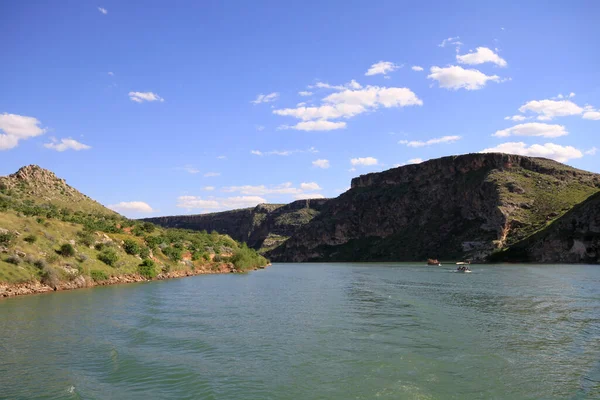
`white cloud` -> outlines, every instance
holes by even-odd
[[[188,209],[203,209],[213,211],[223,209],[231,209],[252,207],[262,203],[266,203],[267,200],[258,196],[242,196],[223,198],[215,198],[203,199],[198,196],[180,196],[177,200],[177,207]]]
[[[309,85],[308,88],[313,89],[313,88],[326,89],[340,90],[351,89],[361,89],[362,85],[353,79],[349,82],[343,85],[333,85],[323,82],[317,82],[317,83],[313,85]]]
[[[127,212],[146,213],[150,213],[155,212],[150,205],[144,202],[140,201],[132,201],[130,202],[121,202],[117,204],[109,205],[108,208],[118,212]]]
[[[419,72],[424,70],[424,68],[420,66],[413,66],[410,68],[414,71],[418,71]]]
[[[221,175],[221,173],[217,172],[208,172],[204,174],[204,177],[216,177]]]
[[[357,165],[366,166],[377,165],[379,161],[375,158],[371,157],[365,157],[363,158],[352,158],[350,161],[353,166],[359,166]]]
[[[287,156],[298,153],[318,153],[317,149],[313,147],[311,147],[306,150],[301,150],[297,149],[291,150],[275,150],[264,152],[265,151],[255,150],[251,150],[250,152],[251,154],[261,156],[270,155]]]
[[[326,169],[330,167],[330,163],[329,160],[325,159],[319,159],[312,162],[312,165],[319,168]]]
[[[313,92],[307,91],[302,91],[298,92],[299,95],[305,97],[310,96],[314,93]]]
[[[221,156],[217,156],[217,159],[223,160],[228,158],[224,155],[219,155]]]
[[[503,119],[508,120],[509,120],[517,122],[519,121],[523,121],[528,119],[529,118],[522,115],[515,115],[513,116],[508,116]]]
[[[484,47],[478,47],[475,52],[471,52],[467,54],[461,55],[456,55],[457,62],[462,63],[460,64],[476,65],[484,63],[489,62],[493,63],[501,67],[507,67],[507,62],[492,50],[488,48]]]
[[[522,142],[507,142],[492,148],[488,148],[481,151],[481,153],[490,153],[494,152],[514,154],[535,157],[542,157],[552,159],[561,162],[566,162],[569,160],[583,157],[583,153],[579,150],[571,146],[563,146],[551,143],[547,143],[542,145],[536,144],[529,146]]]
[[[136,102],[141,103],[145,101],[151,102],[155,101],[164,102],[164,99],[162,98],[158,95],[152,92],[133,92],[133,91],[128,93],[129,96],[132,101]]]
[[[24,116],[13,114],[4,113],[0,115],[0,141],[0,150],[5,150],[13,148],[17,146],[20,140],[25,140],[31,137],[35,137],[41,135],[46,132],[46,129],[40,127],[40,121],[33,117]]]
[[[442,136],[444,137],[430,139],[426,141],[415,141],[401,140],[397,143],[406,145],[409,147],[419,147],[428,146],[436,144],[447,143],[453,143],[461,139],[461,136]]]
[[[344,129],[346,126],[346,122],[334,122],[326,120],[318,120],[316,121],[304,121],[291,126],[287,125],[283,125],[277,128],[280,129],[292,129],[306,131],[326,131],[340,129]]]
[[[205,191],[214,191],[215,189],[215,187],[213,186],[206,186],[202,189]]]
[[[251,103],[256,104],[267,103],[272,102],[278,99],[279,95],[279,93],[275,92],[268,94],[259,94],[255,100],[251,101]]]
[[[114,73],[109,71],[108,74],[110,76],[114,76]]]
[[[324,105],[318,106],[277,109],[272,112],[277,115],[294,117],[303,121],[293,126],[285,125],[279,127],[279,129],[292,129],[308,131],[342,129],[346,127],[346,122],[328,121],[332,119],[350,118],[363,113],[374,110],[382,106],[386,108],[419,105],[424,104],[409,88],[368,86],[364,88],[357,84],[352,86],[352,81],[349,85],[358,89],[344,89],[326,96],[322,101]]]
[[[538,119],[541,120],[550,120],[556,117],[576,115],[583,113],[584,109],[580,107],[576,104],[568,100],[549,100],[534,101],[530,101],[519,108],[519,112],[525,113],[529,111],[539,114]]]
[[[589,155],[595,155],[597,151],[597,148],[595,147],[593,147],[589,149],[584,152],[584,154]]]
[[[373,64],[368,70],[365,74],[365,76],[370,76],[380,74],[386,75],[390,72],[394,71],[401,67],[391,62],[387,61],[380,61],[380,62]]]
[[[319,193],[306,193],[304,194],[299,194],[294,196],[296,200],[315,199],[321,199],[325,198],[325,196]]]
[[[75,140],[70,138],[62,139],[58,143],[55,139],[51,141],[53,142],[44,144],[44,147],[55,150],[61,152],[71,149],[76,151],[85,150],[91,149],[91,146],[86,145]]]
[[[438,46],[438,47],[442,47],[442,48],[449,44],[451,45],[455,45],[458,47],[463,44],[462,42],[458,41],[459,37],[460,36],[455,36],[457,37],[451,37],[443,40]]]
[[[407,164],[418,164],[423,162],[423,159],[419,158],[412,158],[414,159],[409,159],[407,162]]]
[[[315,191],[323,189],[315,182],[309,182],[307,183],[301,183],[300,186],[301,190],[308,191]]]
[[[275,194],[279,195],[290,194],[298,194],[303,193],[301,189],[293,187],[292,182],[286,182],[279,185],[272,186],[268,187],[265,185],[255,185],[257,186],[250,185],[236,186],[224,187],[221,189],[225,192],[238,192],[245,195],[260,195]]]
[[[255,128],[258,131],[262,131],[266,128],[262,125],[256,125]]]
[[[465,69],[459,66],[451,66],[443,68],[433,66],[430,70],[431,73],[426,78],[438,81],[440,87],[448,89],[457,90],[462,88],[468,90],[477,90],[483,88],[488,81],[500,82],[500,77],[496,75],[489,76],[476,69]]]
[[[200,172],[200,170],[192,166],[188,165],[181,168],[181,169],[191,174],[196,174]]]
[[[107,9],[100,7],[98,7],[98,11],[105,15],[108,13]]]
[[[521,136],[546,137],[551,138],[569,135],[564,126],[542,123],[532,122],[534,123],[529,123],[519,124],[509,128],[495,132],[492,136],[498,137]]]
[[[600,111],[598,111],[591,109],[589,109],[584,112],[583,117],[584,119],[593,120],[600,120]]]

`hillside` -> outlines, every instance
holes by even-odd
[[[352,180],[351,189],[338,197],[327,202],[319,215],[303,226],[287,241],[266,254],[274,261],[347,261],[421,260],[430,257],[442,259],[458,259],[467,258],[482,260],[494,252],[512,245],[543,229],[600,189],[600,175],[575,169],[550,160],[503,154],[468,154],[437,159],[361,176]]]
[[[524,240],[517,243],[501,252],[496,253],[491,257],[491,261],[525,262],[600,263],[600,193],[596,193],[550,224],[547,228]]]
[[[170,216],[143,219],[164,227],[211,231],[215,230],[220,233],[229,235],[235,240],[246,243],[252,248],[267,251],[276,247],[295,234],[299,228],[308,223],[320,213],[327,201],[326,199],[313,199],[309,200],[299,200],[286,205],[270,204],[261,204],[256,207],[208,214],[192,215]]]
[[[0,177],[0,297],[10,295],[152,279],[159,279],[203,273],[244,271],[266,266],[268,260],[228,236],[215,233],[196,232],[180,229],[164,229],[147,222],[130,220],[110,210],[74,189],[52,173],[37,166],[28,166],[7,177]]]

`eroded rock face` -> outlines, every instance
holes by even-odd
[[[530,262],[553,263],[600,263],[600,192],[578,205],[551,224],[545,229],[535,235],[512,246],[504,252],[494,255],[493,261]]]
[[[448,157],[361,176],[352,180],[351,190],[328,202],[318,217],[300,229],[289,240],[266,255],[275,261],[306,261],[329,260],[334,261],[357,260],[411,260],[432,258],[445,259],[469,258],[482,260],[495,251],[513,243],[546,224],[547,220],[563,214],[566,210],[600,188],[600,179],[598,175],[574,169],[549,160],[494,153]],[[585,192],[580,199],[555,201],[544,195],[552,190],[567,194],[572,187]],[[528,210],[519,206],[524,202],[533,204]]]
[[[214,231],[231,236],[234,240],[245,242],[252,248],[259,249],[264,245],[271,246],[285,240],[296,232],[299,228],[312,220],[326,204],[327,199],[312,199],[308,200],[299,200],[286,205],[268,204],[260,204],[253,208],[242,209],[208,214],[158,217],[143,219],[161,226],[171,228],[180,228],[198,230]]]

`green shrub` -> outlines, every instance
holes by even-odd
[[[98,259],[99,260],[110,266],[114,266],[118,260],[118,256],[114,249],[110,248],[106,248],[99,253],[97,257]]]
[[[147,235],[149,236],[145,236],[144,239],[148,247],[154,250],[162,243],[163,239],[157,236],[153,236]]]
[[[24,237],[23,240],[31,244],[35,243],[37,240],[37,236],[31,234]]]
[[[182,249],[168,246],[163,249],[162,250],[163,254],[173,261],[178,261],[182,259]]]
[[[107,274],[103,271],[99,270],[93,270],[90,272],[90,276],[94,281],[98,282],[107,280],[109,278]]]
[[[34,261],[33,264],[35,267],[41,270],[47,268],[47,263],[45,260],[41,259]]]
[[[47,263],[51,264],[55,263],[59,260],[59,256],[56,254],[49,254],[46,258]]]
[[[13,255],[9,256],[5,259],[6,262],[11,264],[18,265],[20,264],[22,260],[17,256]]]
[[[155,225],[149,222],[144,222],[141,227],[145,232],[150,233],[154,232],[155,228]]]
[[[124,251],[128,254],[133,255],[137,255],[140,251],[140,247],[136,241],[130,239],[126,239],[124,242],[123,247]]]
[[[84,230],[76,233],[79,239],[79,243],[88,247],[93,245],[95,240],[94,237],[93,233],[89,231]]]
[[[106,247],[107,247],[104,243],[100,242],[101,243],[96,243],[94,246],[94,247],[97,251],[101,251]]]
[[[260,255],[254,250],[247,247],[245,243],[244,243],[241,248],[237,249],[232,256],[230,260],[238,271],[244,271],[267,265],[268,263],[267,259]]]
[[[150,249],[147,247],[141,247],[139,252],[139,256],[143,259],[149,258],[150,256]]]
[[[7,232],[3,233],[0,233],[0,245],[2,245],[6,246],[10,245],[15,236],[12,232]]]
[[[155,264],[152,260],[148,259],[145,259],[138,267],[138,273],[148,279],[152,279],[152,278],[156,277],[157,273],[155,268]]]
[[[61,246],[58,252],[58,253],[64,257],[71,257],[75,255],[75,249],[70,243],[66,243],[62,245]]]

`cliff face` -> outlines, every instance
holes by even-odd
[[[222,234],[226,234],[239,241],[246,242],[251,248],[269,250],[279,245],[296,233],[299,228],[309,222],[320,213],[328,199],[312,199],[310,200],[299,200],[286,205],[266,204],[261,204],[253,208],[198,215],[189,215],[149,218],[144,220],[165,227],[169,227],[211,231],[214,230]]]
[[[600,175],[575,169],[550,160],[503,154],[468,154],[461,156],[447,157],[353,178],[351,190],[327,202],[319,215],[302,227],[287,241],[266,254],[274,261],[328,261],[362,260],[413,260],[429,258],[452,259],[464,258],[483,259],[496,250],[510,246],[540,230],[600,189]]]
[[[493,255],[491,261],[527,262],[556,263],[600,263],[600,192],[578,205],[548,226],[547,228],[503,251]]]

